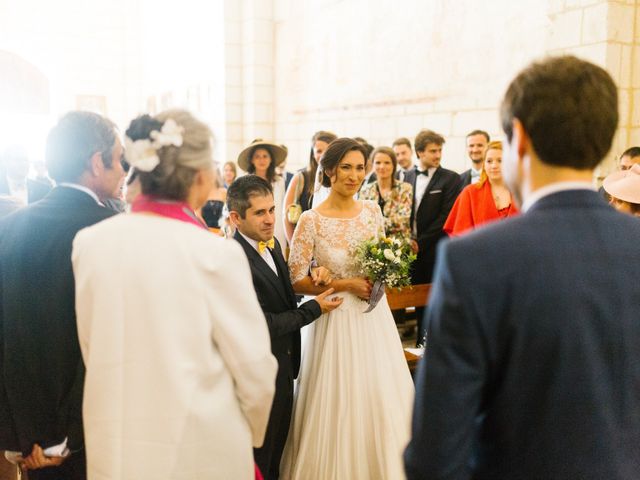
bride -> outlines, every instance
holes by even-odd
[[[365,177],[365,153],[363,148],[353,139],[343,138],[331,143],[321,160],[323,185],[331,190],[323,203],[300,216],[292,241],[289,265],[294,289],[300,293],[314,295],[326,287],[315,287],[307,273],[313,259],[331,271],[334,277],[331,286],[345,299],[340,308],[322,316],[310,326],[305,345],[295,401],[293,418],[281,468],[283,479],[317,480],[404,479],[402,452],[410,436],[410,419],[414,389],[395,324],[385,296],[370,313],[364,313],[371,290],[371,282],[361,277],[353,256],[355,247],[375,236],[384,235],[384,220],[377,203],[353,199]]]

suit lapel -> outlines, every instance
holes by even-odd
[[[420,205],[417,206],[415,215],[419,215],[421,210],[425,209],[428,202],[429,192],[440,186],[438,183],[441,175],[441,169],[442,168],[438,167],[433,174],[433,175],[426,188],[421,200]]]
[[[239,232],[236,231],[234,237],[241,245],[245,251],[251,267],[252,271],[262,276],[266,282],[274,286],[283,300],[289,305],[290,300],[283,284],[283,280],[279,276],[275,274],[271,268],[255,249],[255,248],[246,241]],[[276,255],[272,254],[277,267]]]

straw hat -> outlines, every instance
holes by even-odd
[[[603,182],[603,186],[606,192],[612,196],[620,200],[635,204],[640,204],[640,164],[635,164],[628,170],[614,172],[606,177]]]
[[[270,151],[272,158],[276,166],[280,165],[287,158],[287,151],[282,146],[260,139],[256,139],[246,148],[239,154],[237,161],[238,166],[244,171],[248,171],[250,163],[249,154],[256,147],[263,147]]]

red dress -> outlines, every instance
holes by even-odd
[[[489,181],[485,181],[483,185],[479,188],[474,184],[469,185],[462,190],[450,212],[443,229],[449,236],[456,236],[478,227],[479,225],[511,216],[515,215],[519,213],[513,202],[506,208],[499,210],[496,208]]]

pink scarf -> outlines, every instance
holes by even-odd
[[[140,194],[135,197],[133,202],[131,211],[136,213],[143,212],[150,213],[190,223],[202,228],[206,228],[204,224],[200,221],[193,210],[188,206],[186,202],[163,199],[157,197]]]

